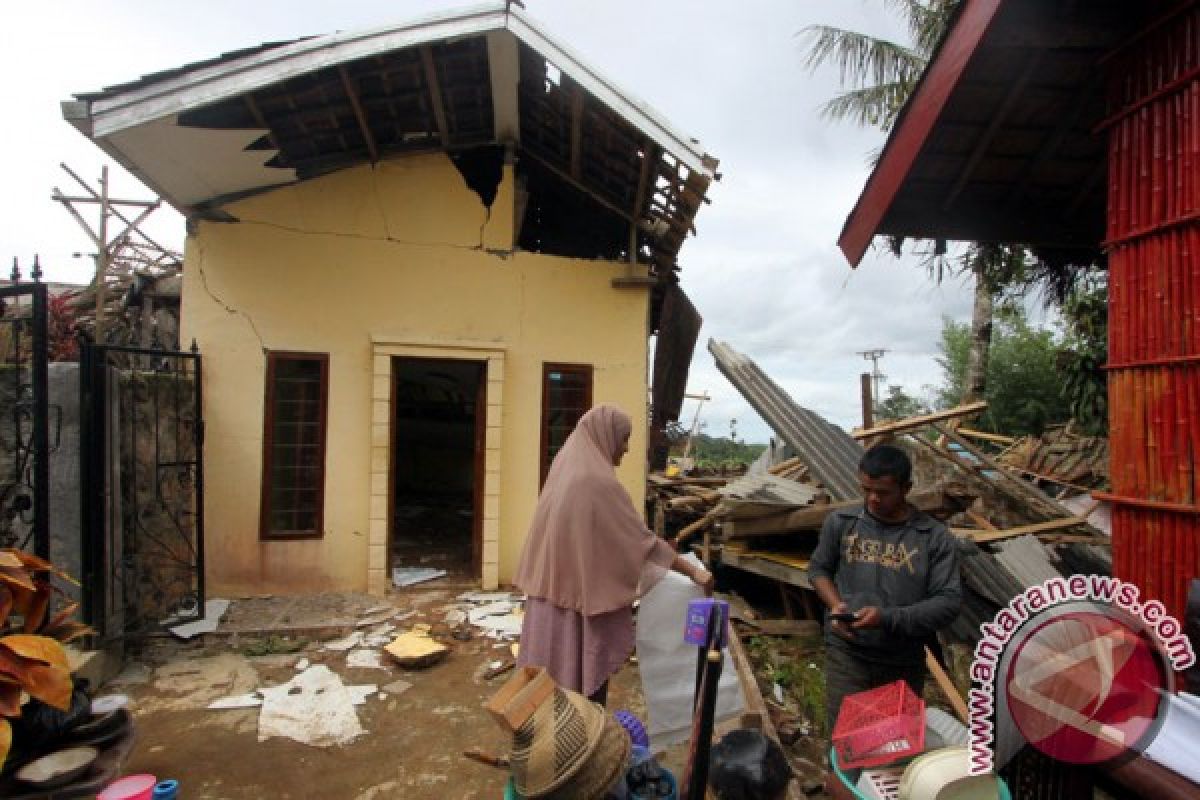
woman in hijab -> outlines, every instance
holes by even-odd
[[[586,695],[604,705],[609,678],[624,663],[634,646],[632,602],[650,589],[671,569],[684,574],[711,594],[713,575],[678,555],[667,542],[649,531],[614,471],[627,451],[632,424],[628,415],[612,405],[600,405],[585,413],[556,456],[543,487],[514,581],[528,595],[517,663],[545,667],[560,686]]]

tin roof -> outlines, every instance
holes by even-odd
[[[727,344],[710,339],[707,346],[718,368],[730,381],[771,428],[785,441],[808,467],[812,476],[828,489],[835,500],[850,500],[860,496],[857,467],[864,450],[847,432],[830,423],[815,413],[796,404],[788,394],[758,367],[756,363]]]

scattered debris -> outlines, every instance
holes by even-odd
[[[360,619],[355,626],[360,628],[375,626],[392,619],[395,615],[395,609],[388,607],[383,610],[368,614]]]
[[[188,640],[198,635],[215,631],[230,605],[230,600],[219,598],[212,598],[205,603],[204,616],[197,620],[169,628],[170,632],[181,639]]]
[[[385,647],[386,652],[394,658],[404,668],[424,668],[430,666],[444,658],[448,652],[448,648],[432,639],[426,630],[415,629],[396,637],[390,644]]]
[[[338,675],[321,664],[311,667],[280,686],[260,689],[263,700],[259,721],[258,741],[274,737],[286,737],[310,746],[323,747],[336,744],[347,744],[365,733],[354,709],[354,699],[363,687],[346,687]]]
[[[251,693],[229,696],[217,699],[210,703],[206,708],[213,710],[240,709],[258,707],[262,706],[263,700],[256,691]]]
[[[242,655],[257,657],[272,655],[293,654],[302,650],[308,645],[308,640],[303,638],[294,639],[284,636],[272,635],[264,639],[256,639],[250,640],[241,649]]]
[[[389,695],[398,695],[403,693],[412,688],[413,684],[402,679],[399,679],[381,687],[381,691]]]
[[[324,644],[322,650],[341,651],[347,651],[359,646],[363,643],[364,637],[364,632],[356,630],[352,633],[340,639],[332,640]]]
[[[296,670],[301,672],[307,669],[310,665],[310,661],[306,658],[302,658],[293,666]]]
[[[433,568],[409,567],[395,567],[392,572],[393,584],[397,587],[404,587],[430,581],[447,575],[446,570]]]
[[[347,667],[352,668],[377,669],[388,669],[381,661],[381,651],[373,649],[358,649],[350,652],[347,657],[346,662]]]
[[[493,661],[488,667],[483,674],[484,680],[490,680],[515,668],[515,661],[510,659]]]

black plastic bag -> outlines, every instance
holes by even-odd
[[[712,748],[708,783],[719,800],[775,800],[783,797],[792,776],[792,770],[785,755],[778,744],[760,731],[741,728],[728,733]]]
[[[3,772],[7,773],[17,765],[50,752],[56,744],[69,736],[72,729],[88,720],[91,715],[91,700],[88,692],[89,684],[86,679],[76,677],[69,707],[64,711],[48,705],[37,699],[32,699],[22,707],[22,715],[9,720],[12,731],[12,743],[9,756],[4,764]]]

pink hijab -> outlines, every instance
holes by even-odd
[[[636,597],[643,568],[657,547],[658,539],[648,530],[625,488],[616,479],[614,460],[633,428],[629,416],[615,406],[599,405],[585,413],[556,456],[542,490],[513,583],[532,597],[590,616],[628,607]]]

